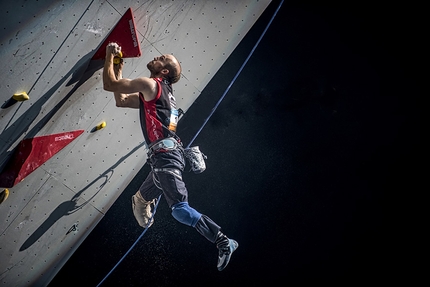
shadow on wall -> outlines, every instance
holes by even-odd
[[[86,54],[81,60],[80,59],[65,76],[46,93],[42,96],[10,126],[13,116],[0,135],[0,136],[8,141],[0,150],[0,173],[3,171],[9,160],[12,156],[16,149],[8,151],[13,144],[24,134],[28,131],[28,132],[25,138],[33,138],[49,121],[57,111],[61,108],[74,92],[98,70],[103,67],[104,61],[102,60],[91,60],[93,52]],[[28,130],[30,126],[37,117],[45,104],[63,84],[70,75],[73,76],[65,86],[69,86],[76,83],[73,87],[61,100],[54,108],[50,111],[30,130]],[[4,112],[6,109],[1,109],[0,113]],[[17,110],[21,108],[22,104],[21,103]]]
[[[72,214],[78,211],[91,201],[103,188],[107,184],[114,173],[115,169],[120,163],[125,161],[129,157],[146,144],[143,142],[134,148],[128,153],[122,157],[113,165],[78,192],[68,201],[63,202],[54,209],[48,217],[33,233],[23,244],[18,251],[23,251],[27,249],[32,245],[60,219],[64,216]],[[97,189],[97,192],[88,199],[82,204],[78,205],[78,201],[81,195],[92,186],[96,184],[99,180],[102,180]],[[70,230],[63,236],[67,236],[71,232]]]

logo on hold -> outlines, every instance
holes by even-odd
[[[67,135],[63,135],[61,136],[55,137],[55,141],[71,140],[74,139],[74,135],[72,134],[65,134]]]
[[[129,22],[130,29],[134,47],[137,47],[138,46],[136,34],[133,23],[132,19],[130,19]]]

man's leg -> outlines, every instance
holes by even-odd
[[[152,171],[151,171],[135,195],[132,196],[132,205],[133,213],[138,223],[142,227],[150,227],[154,221],[152,207],[155,203],[155,198],[159,196],[162,192],[154,183],[154,175]]]
[[[218,262],[217,267],[219,271],[223,270],[229,262],[231,255],[238,247],[238,243],[234,240],[230,239],[220,231],[221,229],[214,221],[207,216],[200,213],[189,205],[187,201],[188,193],[181,176],[174,174],[176,173],[159,172],[157,175],[159,179],[170,208],[172,209],[172,215],[175,219],[184,224],[193,227],[202,235],[211,242],[216,244],[219,251]]]
[[[221,232],[221,228],[213,221],[208,217],[206,215],[202,215],[200,219],[195,226],[196,230],[210,241],[213,243],[215,243],[219,251],[217,267],[220,272],[228,265],[232,253],[237,249],[239,245],[235,240],[229,239],[226,235]]]

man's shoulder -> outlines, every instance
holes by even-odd
[[[136,80],[146,83],[153,84],[155,83],[155,79],[150,77],[149,77],[142,76],[135,79]]]
[[[148,89],[153,90],[156,85],[156,80],[155,82],[154,78],[144,77],[140,77],[133,80],[142,88],[142,91],[144,91]]]
[[[145,101],[150,101],[156,98],[157,94],[158,94],[157,89],[157,82],[155,79],[155,78],[144,77],[140,77],[140,78],[135,79],[141,83],[141,85],[142,89],[140,89],[140,93],[142,93],[144,97]]]

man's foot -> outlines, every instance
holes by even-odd
[[[228,264],[230,260],[232,253],[237,249],[239,245],[238,244],[235,240],[229,239],[224,235],[220,232],[218,235],[217,242],[217,246],[219,250],[218,261],[217,267],[219,271],[222,271]]]
[[[132,196],[132,205],[133,213],[137,221],[140,226],[145,228],[147,227],[149,228],[153,223],[154,222],[153,213],[151,209],[151,205],[156,203],[154,198],[152,201],[147,201],[141,196],[140,191],[139,192],[138,190],[136,194]]]

